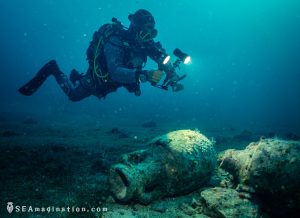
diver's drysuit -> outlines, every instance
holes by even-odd
[[[53,60],[44,65],[33,79],[18,90],[25,95],[31,95],[41,86],[48,76],[52,74],[61,88],[71,101],[79,101],[91,95],[97,96],[99,98],[105,97],[109,93],[114,91],[123,86],[130,92],[134,92],[136,96],[140,96],[140,82],[137,75],[145,65],[148,57],[154,60],[161,68],[162,58],[165,54],[165,51],[159,42],[154,42],[153,40],[140,44],[135,40],[133,38],[129,30],[123,30],[109,38],[108,42],[104,44],[100,54],[96,58],[99,66],[95,66],[95,60],[90,59],[89,50],[88,48],[87,53],[89,63],[89,67],[85,75],[79,73],[75,70],[72,71],[70,75],[70,79],[61,71],[55,61]],[[106,72],[106,77],[98,76],[95,72],[95,67],[100,67],[102,72]]]

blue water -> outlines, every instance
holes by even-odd
[[[115,0],[85,0],[42,0],[13,0],[0,2],[1,17],[0,22],[1,31],[0,40],[1,63],[0,80],[0,112],[29,113],[47,117],[54,116],[79,116],[103,117],[131,122],[153,120],[159,123],[167,122],[184,123],[191,127],[215,126],[219,128],[229,126],[247,129],[264,129],[268,131],[291,131],[300,134],[300,0],[257,0],[229,1],[215,0],[210,1],[196,0],[183,1],[169,0],[162,1],[144,0],[127,1]],[[29,80],[43,64],[51,59],[56,59],[62,71],[68,74],[74,67],[81,72],[86,72],[87,65],[85,52],[93,34],[102,24],[110,22],[112,17],[116,17],[128,27],[127,15],[141,8],[148,9],[154,15],[159,33],[157,38],[170,54],[177,47],[192,55],[192,64],[182,67],[182,72],[189,76],[184,80],[185,90],[179,93],[166,92],[147,85],[142,85],[142,96],[136,97],[123,89],[111,94],[104,101],[91,97],[76,103],[70,102],[58,87],[53,78],[49,79],[37,93],[30,97],[21,96],[16,90]],[[156,65],[149,61],[146,69],[155,68]]]

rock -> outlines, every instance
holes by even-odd
[[[121,162],[112,166],[110,170],[109,179],[110,189],[116,199],[123,202],[136,201],[145,204],[147,204],[156,199],[167,196],[173,196],[188,193],[197,189],[209,181],[215,167],[216,159],[215,151],[212,142],[199,132],[190,130],[179,130],[155,138],[147,144],[146,149],[130,153],[123,156]]]
[[[151,209],[158,212],[163,213],[165,213],[168,209],[168,207],[164,204],[153,204],[152,206],[151,204]]]
[[[219,186],[225,188],[233,188],[234,184],[233,180],[233,176],[231,174],[224,170],[220,168],[217,168],[214,172],[209,183],[209,185],[215,187],[215,186]]]
[[[121,217],[126,218],[137,218],[134,213],[130,210],[126,209],[115,209],[112,211],[110,211],[103,213],[105,216],[105,218],[123,218]]]
[[[239,192],[233,189],[228,189],[218,187],[214,188],[210,188],[205,190],[201,192],[201,199],[203,207],[201,212],[210,217],[234,218],[256,218],[260,217],[258,207],[256,204],[247,199],[242,198]]]
[[[288,140],[292,140],[299,141],[300,139],[300,137],[294,133],[290,132],[289,132],[284,135],[284,139]]]
[[[225,151],[224,155],[219,159],[220,163],[220,167],[229,172],[233,175],[236,181],[244,185],[252,187],[255,191],[255,195],[262,201],[263,205],[273,208],[271,212],[277,211],[279,213],[285,210],[284,209],[292,210],[300,207],[300,143],[299,141],[290,141],[275,139],[262,139],[259,141],[248,145],[245,150],[234,150],[232,149]],[[294,206],[288,209],[291,201],[292,201]]]
[[[118,128],[115,127],[113,128],[109,131],[107,133],[109,134],[118,135],[120,139],[121,138],[129,138],[129,134],[125,132],[118,129]]]
[[[146,122],[141,125],[143,128],[153,128],[157,127],[157,124],[155,122],[151,121],[150,122]]]
[[[244,185],[242,184],[238,184],[238,186],[236,188],[237,191],[240,192],[244,192],[254,194],[255,193],[255,189],[249,186]]]
[[[111,134],[119,134],[122,132],[116,127],[113,128],[109,131],[106,133]]]

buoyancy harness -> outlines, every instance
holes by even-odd
[[[122,23],[115,18],[113,18],[112,23],[108,23],[101,26],[98,31],[94,32],[92,41],[91,41],[89,46],[86,52],[87,56],[87,59],[89,63],[89,71],[91,75],[94,82],[95,89],[99,91],[105,97],[107,93],[114,91],[122,85],[112,81],[111,81],[106,62],[104,54],[104,45],[109,42],[110,38],[114,36],[118,36],[122,38],[127,28],[122,25]],[[129,84],[123,85],[129,92],[133,92],[137,95],[140,95],[140,89],[139,84]],[[129,47],[129,42],[123,41],[124,47]]]
[[[125,30],[123,25],[119,22],[113,19],[113,23],[108,23],[101,26],[98,31],[94,32],[92,41],[91,41],[89,46],[86,52],[88,61],[91,69],[92,70],[92,74],[94,79],[100,79],[102,83],[103,82],[107,82],[109,78],[109,74],[107,68],[105,58],[103,54],[104,45],[109,41],[111,37],[117,35],[121,35],[124,30]]]

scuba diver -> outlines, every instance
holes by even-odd
[[[125,87],[128,91],[133,93],[137,96],[141,95],[140,83],[145,82],[149,82],[154,86],[164,89],[171,85],[173,89],[179,90],[184,89],[182,85],[177,83],[181,78],[176,74],[173,66],[169,61],[170,58],[159,42],[153,41],[157,34],[154,18],[150,12],[141,8],[133,14],[129,15],[130,24],[129,28],[124,27],[116,18],[112,19],[113,23],[103,25],[94,33],[93,38],[87,50],[87,59],[90,66],[85,74],[80,74],[74,68],[71,72],[69,78],[60,70],[55,60],[52,60],[44,65],[38,72],[35,77],[19,89],[19,92],[27,96],[32,95],[46,80],[52,74],[61,88],[71,101],[79,101],[89,96],[94,95],[100,99],[105,97],[109,93],[116,91],[120,87]],[[148,56],[158,64],[158,70],[143,70],[147,60]],[[163,71],[165,71],[167,75],[163,86],[157,84],[162,79]]]

